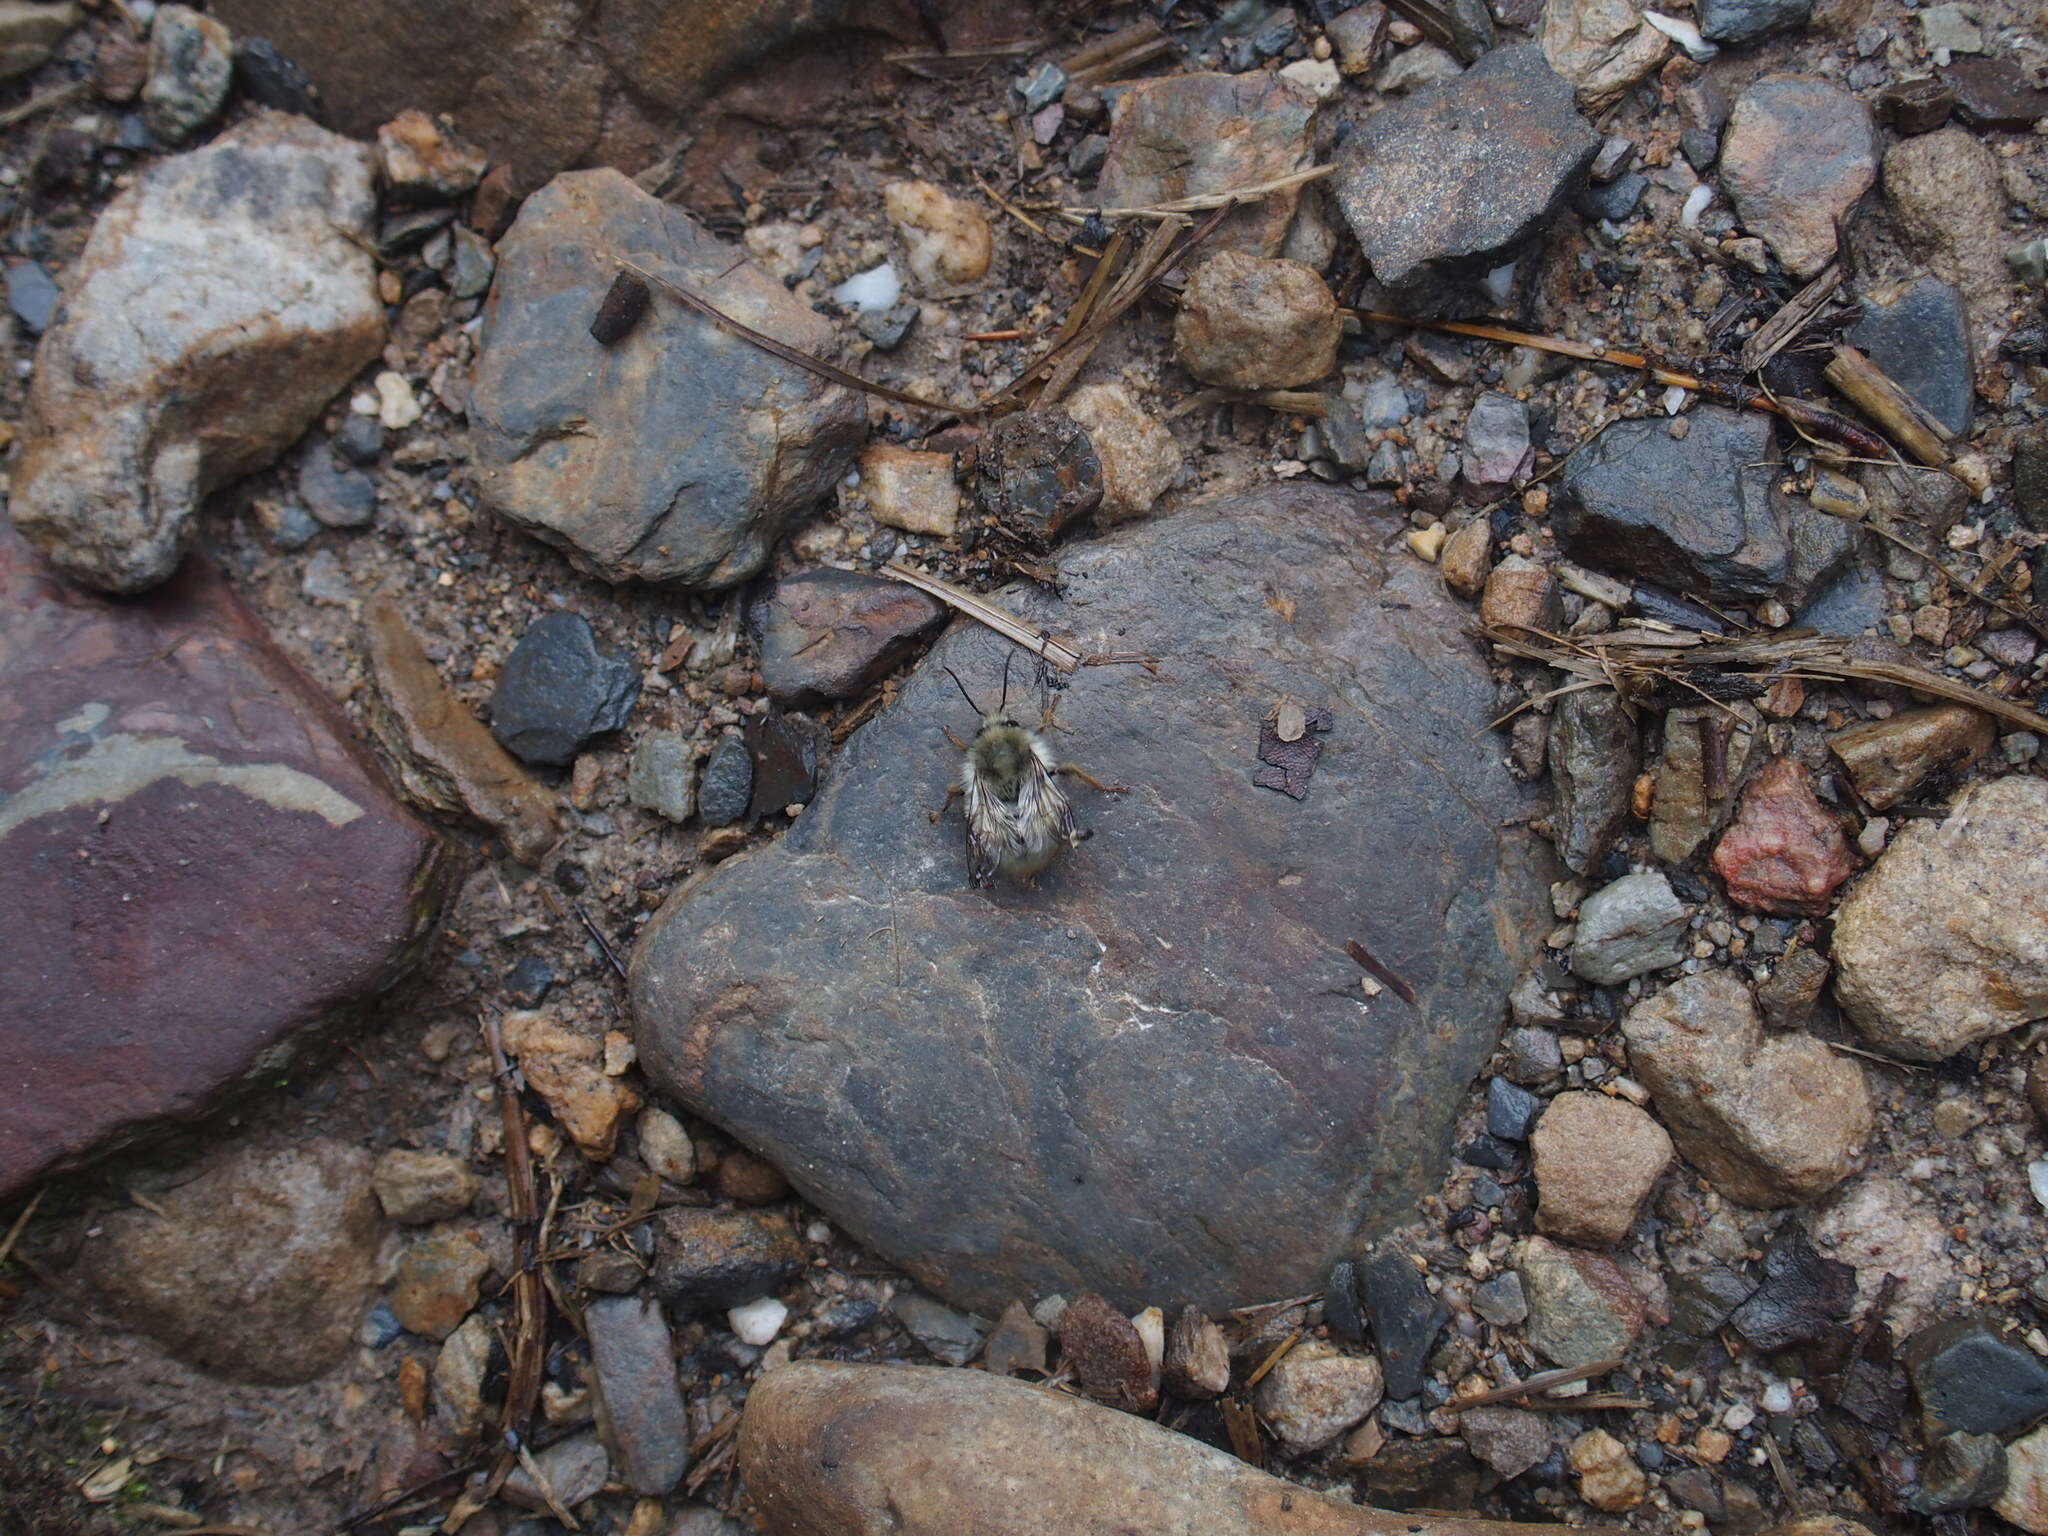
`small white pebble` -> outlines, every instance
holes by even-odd
[[[1722,1421],[1723,1427],[1732,1433],[1738,1433],[1752,1424],[1756,1418],[1756,1411],[1746,1403],[1736,1403],[1723,1412]]]
[[[1699,219],[1713,199],[1715,191],[1711,185],[1703,183],[1689,193],[1681,209],[1680,220],[1682,227],[1689,230],[1697,228]]]
[[[730,1309],[728,1313],[728,1320],[734,1332],[744,1343],[755,1346],[765,1346],[775,1339],[789,1315],[788,1307],[773,1296],[765,1296]]]
[[[350,398],[350,409],[352,413],[367,416],[375,416],[379,414],[380,405],[377,395],[371,391],[359,391]]]
[[[1794,1398],[1790,1387],[1782,1382],[1772,1382],[1763,1393],[1761,1401],[1765,1411],[1775,1415],[1790,1413],[1794,1406]]]
[[[374,381],[379,403],[377,414],[384,427],[389,430],[402,430],[417,423],[421,415],[421,408],[411,385],[401,374],[389,370],[378,373]]]
[[[1666,388],[1660,398],[1660,404],[1668,416],[1676,416],[1683,409],[1689,394],[1682,386],[1673,385]]]
[[[882,312],[894,307],[900,294],[900,281],[892,264],[886,262],[846,280],[832,291],[832,297],[838,304],[866,313]]]

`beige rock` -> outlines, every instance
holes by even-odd
[[[1957,795],[1944,819],[1912,821],[1901,830],[1874,868],[1853,886],[1837,911],[1833,947],[1836,994],[1855,1025],[1876,1048],[1915,1061],[1935,1061],[2048,1013],[2048,781],[2016,775],[1974,785]]]
[[[1540,41],[1546,60],[1557,74],[1573,85],[1580,110],[1596,114],[1607,109],[1634,84],[1662,64],[1672,48],[1667,36],[1643,22],[1638,8],[1626,0],[1546,0],[1541,21]]]
[[[1176,356],[1197,378],[1209,383],[1247,390],[1296,387],[1317,381],[1332,371],[1342,327],[1335,299],[1319,274],[1302,263],[1223,250],[1213,254],[1188,277],[1174,329]]]
[[[1383,1394],[1381,1367],[1376,1358],[1348,1356],[1331,1344],[1308,1339],[1289,1351],[1266,1376],[1257,1390],[1258,1411],[1276,1435],[1292,1449],[1305,1452],[1329,1444],[1375,1409]]]
[[[956,530],[961,498],[951,455],[876,444],[863,450],[858,462],[862,489],[876,523],[935,537],[951,537]]]
[[[515,1057],[528,1085],[541,1095],[565,1132],[585,1154],[601,1161],[612,1155],[620,1122],[639,1107],[639,1096],[621,1080],[602,1071],[602,1043],[564,1028],[543,1012],[510,1012],[501,1021],[505,1046]]]
[[[1527,557],[1511,554],[1496,565],[1486,577],[1479,607],[1481,622],[1491,627],[1555,632],[1561,611],[1557,586],[1547,567]]]
[[[377,129],[377,154],[386,182],[399,194],[420,197],[453,198],[474,189],[488,168],[488,159],[483,152],[465,143],[421,110],[407,109]]]
[[[686,1130],[676,1117],[657,1107],[648,1107],[641,1112],[636,1125],[640,1158],[659,1178],[678,1184],[689,1184],[696,1175],[696,1155],[694,1145]]]
[[[1099,523],[1113,523],[1145,515],[1179,476],[1183,462],[1180,448],[1168,429],[1144,410],[1120,383],[1089,384],[1075,391],[1064,404],[1067,412],[1087,432],[1101,466],[1104,493],[1094,515]]]
[[[494,1335],[490,1320],[480,1313],[474,1313],[444,1341],[432,1372],[433,1399],[439,1421],[460,1441],[476,1435],[483,1427],[485,1410],[482,1388]]]
[[[1846,767],[1859,795],[1874,809],[1883,810],[1899,802],[1932,773],[1964,766],[1982,757],[1994,744],[1996,733],[1991,717],[1963,705],[1947,704],[1901,712],[1885,720],[1872,720],[1841,731],[1830,737],[1829,746]]]
[[[1937,1317],[1943,1286],[1958,1276],[1948,1257],[1949,1231],[1933,1206],[1903,1181],[1872,1173],[1845,1187],[1812,1224],[1811,1237],[1821,1252],[1857,1268],[1860,1294],[1866,1301],[1878,1295],[1888,1274],[1899,1281],[1887,1316],[1897,1337],[1903,1338]]]
[[[2007,1446],[2007,1478],[2004,1490],[1992,1506],[1994,1513],[2034,1536],[2048,1536],[2048,1426],[2043,1426]]]
[[[43,3],[39,0],[0,0],[0,78],[13,79],[38,67],[48,59],[56,45],[77,22],[80,14],[78,5],[69,0],[58,3]]]
[[[1654,1119],[1635,1105],[1594,1092],[1577,1091],[1556,1095],[1545,1109],[1530,1139],[1540,1204],[1535,1221],[1538,1230],[1561,1241],[1589,1246],[1611,1246],[1626,1237],[1642,1203],[1673,1157],[1672,1139]]]
[[[277,1385],[305,1382],[341,1361],[373,1288],[373,1267],[381,1223],[370,1183],[371,1158],[366,1151],[331,1140],[315,1139],[283,1151],[237,1150],[178,1188],[154,1196],[155,1210],[125,1209],[103,1216],[78,1270],[119,1315],[180,1359],[228,1380]]]
[[[467,1208],[476,1195],[479,1181],[464,1161],[447,1155],[395,1148],[380,1155],[372,1175],[373,1187],[386,1215],[394,1221],[409,1225],[422,1225],[451,1218]]]
[[[1595,1429],[1580,1435],[1571,1445],[1566,1459],[1576,1479],[1582,1500],[1600,1511],[1619,1513],[1636,1507],[1648,1495],[1647,1479],[1621,1442],[1605,1430]]]
[[[992,234],[987,220],[975,206],[952,197],[925,180],[891,182],[884,190],[884,210],[907,244],[910,271],[926,290],[952,288],[978,281],[987,273],[992,253]]]
[[[471,1232],[450,1229],[427,1235],[404,1250],[389,1300],[393,1314],[408,1332],[442,1341],[452,1334],[475,1307],[482,1278],[491,1262]]]
[[[1998,343],[2006,333],[2014,288],[2002,254],[2009,243],[1998,159],[1984,142],[1966,129],[1952,126],[1933,133],[1904,139],[1884,154],[1883,192],[1902,240],[1935,274],[1962,292],[1970,316],[1976,358],[1994,361]]]
[[[1209,1536],[1551,1536],[1558,1528],[1373,1510],[1273,1477],[1214,1447],[1092,1402],[977,1371],[802,1361],[765,1373],[750,1393],[739,1433],[739,1464],[758,1513],[773,1536],[846,1536],[887,1530],[901,1536],[1128,1536],[1132,1532],[1196,1532]]]
[[[1729,971],[1711,970],[1688,976],[1635,1007],[1622,1021],[1633,1070],[1653,1094],[1655,1107],[1681,1153],[1726,1197],[1743,1205],[1771,1208],[1808,1203],[1846,1178],[1873,1124],[1870,1096],[1860,1065],[1803,1033],[1766,1038],[1750,990]]]
[[[1473,599],[1483,590],[1491,568],[1491,531],[1489,519],[1484,516],[1475,516],[1452,533],[1443,546],[1439,561],[1446,586],[1460,597]]]
[[[110,591],[136,592],[162,581],[180,563],[206,492],[272,462],[384,343],[385,319],[369,249],[374,204],[371,152],[296,116],[264,112],[190,153],[159,159],[106,207],[67,279],[65,304],[38,348],[8,506],[17,528],[67,575]]]

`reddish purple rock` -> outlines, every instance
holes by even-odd
[[[230,1088],[276,1074],[314,1033],[395,980],[417,957],[456,867],[445,846],[400,805],[334,705],[294,667],[211,567],[196,559],[150,598],[114,601],[73,588],[52,574],[10,530],[0,529],[0,933],[0,1195],[210,1107]]]
[[[1823,916],[1828,912],[1833,893],[1854,869],[1845,833],[1814,793],[1809,769],[1798,760],[1780,757],[1765,764],[1745,787],[1735,820],[1713,851],[1712,867],[1726,884],[1731,901],[1752,910],[1783,915]]]

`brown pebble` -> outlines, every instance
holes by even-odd
[[[1838,822],[1820,803],[1812,787],[1810,769],[1795,759],[1780,757],[1765,764],[1745,787],[1735,822],[1716,845],[1711,860],[1714,872],[1726,883],[1730,900],[1752,910],[1785,915],[1823,916],[1828,912],[1833,892],[1848,878],[1853,866],[1847,840]]]
[[[427,1408],[429,1379],[425,1361],[417,1356],[408,1356],[400,1362],[398,1377],[400,1400],[404,1412],[415,1422],[423,1422]]]
[[[783,1174],[769,1162],[742,1148],[736,1147],[726,1152],[718,1163],[714,1181],[721,1194],[741,1204],[757,1206],[766,1205],[787,1198],[792,1189]]]
[[[2028,1101],[2037,1117],[2044,1125],[2048,1125],[2048,1053],[2035,1056],[2030,1064],[2026,1079],[2026,1092]]]
[[[1163,1364],[1164,1383],[1173,1396],[1188,1399],[1212,1399],[1228,1389],[1230,1378],[1230,1359],[1228,1345],[1219,1327],[1197,1307],[1183,1307],[1169,1334]]]
[[[1063,1360],[1088,1396],[1110,1407],[1133,1413],[1148,1413],[1157,1405],[1158,1391],[1153,1380],[1151,1362],[1134,1324],[1100,1295],[1086,1291],[1071,1301],[1057,1324]]]

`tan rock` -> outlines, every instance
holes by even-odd
[[[367,720],[372,734],[408,797],[430,811],[471,817],[498,832],[512,856],[525,864],[539,864],[558,838],[556,801],[507,752],[453,692],[394,603],[379,599],[366,614],[365,631],[375,688],[367,697]]]
[[[1439,562],[1446,586],[1457,595],[1469,599],[1477,597],[1483,589],[1491,569],[1491,529],[1489,519],[1483,515],[1474,517],[1453,532],[1445,542],[1440,553]]]
[[[2007,1446],[2007,1478],[2004,1490],[1992,1506],[1994,1513],[2034,1536],[2048,1536],[2048,1426],[2043,1426]]]
[[[1633,1071],[1653,1094],[1655,1108],[1680,1151],[1727,1198],[1748,1206],[1772,1208],[1808,1203],[1846,1178],[1872,1126],[1872,1106],[1862,1070],[1853,1059],[1838,1055],[1809,1035],[1789,1034],[1766,1039],[1750,990],[1730,971],[1712,970],[1688,976],[1635,1007],[1622,1021]]]
[[[1844,830],[1815,794],[1810,770],[1796,758],[1778,757],[1766,762],[1743,789],[1735,820],[1715,846],[1710,866],[1725,884],[1731,901],[1750,910],[1785,915],[1825,916],[1835,891],[1855,868]]]
[[[1181,449],[1168,429],[1144,410],[1120,383],[1084,385],[1068,398],[1064,409],[1088,434],[1101,466],[1104,493],[1094,515],[1099,523],[1113,523],[1145,515],[1178,478],[1182,467]]]
[[[1546,567],[1528,557],[1512,554],[1504,558],[1486,577],[1479,608],[1481,623],[1493,628],[1530,630],[1551,633],[1556,631],[1561,613],[1557,584]]]
[[[1559,1094],[1544,1109],[1530,1140],[1539,1198],[1536,1229],[1566,1243],[1609,1247],[1625,1238],[1642,1204],[1673,1156],[1672,1139],[1653,1118],[1635,1105],[1594,1092],[1578,1091]]]
[[[898,181],[884,188],[884,210],[907,244],[909,269],[926,290],[954,288],[979,281],[987,273],[992,253],[992,234],[987,220],[977,208],[924,181]]]
[[[1948,1256],[1950,1232],[1929,1200],[1900,1180],[1872,1173],[1845,1187],[1812,1223],[1811,1238],[1822,1253],[1855,1267],[1859,1276],[1859,1295],[1867,1300],[1880,1295],[1887,1275],[1897,1279],[1887,1316],[1896,1337],[1903,1338],[1935,1319],[1944,1285],[1958,1276]]]
[[[380,1156],[373,1172],[373,1187],[386,1215],[394,1221],[410,1225],[422,1225],[451,1218],[467,1208],[476,1195],[479,1181],[464,1161],[447,1155],[394,1147]]]
[[[472,1233],[460,1230],[445,1230],[425,1236],[406,1249],[399,1262],[397,1277],[389,1298],[393,1314],[408,1332],[442,1341],[452,1334],[475,1307],[481,1281],[491,1263]]]
[[[1951,771],[1976,761],[1994,745],[1996,731],[1991,717],[1962,705],[1946,704],[1901,712],[1885,720],[1873,720],[1842,730],[1828,739],[1831,749],[1846,767],[1860,797],[1875,810],[1885,810],[1901,801],[1926,778],[1937,771]]]
[[[862,488],[873,520],[886,526],[935,537],[951,537],[956,531],[961,499],[951,455],[876,444],[863,450],[858,462]]]
[[[510,1012],[502,1018],[504,1046],[515,1056],[528,1085],[540,1094],[569,1138],[587,1155],[602,1161],[612,1156],[620,1122],[639,1108],[639,1096],[621,1080],[602,1071],[602,1043],[564,1028],[543,1012]]]
[[[1304,264],[1282,258],[1262,258],[1222,249],[1203,261],[1188,278],[1174,328],[1176,356],[1192,374],[1208,383],[1248,390],[1296,387],[1318,381],[1333,369],[1342,326],[1335,299],[1319,274]]]
[[[1724,134],[1719,173],[1746,228],[1766,241],[1787,270],[1800,277],[1813,277],[1833,258],[1837,223],[1876,180],[1879,143],[1868,108],[1840,87],[1813,75],[1767,75],[1748,87],[1737,102]]]
[[[1259,1413],[1279,1438],[1295,1451],[1311,1450],[1329,1444],[1374,1410],[1383,1395],[1381,1368],[1376,1358],[1346,1355],[1332,1344],[1307,1339],[1285,1354],[1256,1390]]]
[[[1577,1481],[1580,1497],[1589,1505],[1604,1512],[1620,1513],[1638,1506],[1648,1494],[1647,1479],[1622,1442],[1604,1430],[1596,1429],[1583,1433],[1572,1443],[1566,1459]]]
[[[677,1184],[688,1184],[695,1178],[696,1158],[694,1145],[685,1128],[673,1115],[657,1107],[649,1107],[641,1112],[636,1126],[640,1159],[659,1177]]]
[[[377,154],[386,182],[400,196],[454,198],[475,188],[488,168],[488,158],[419,109],[407,109],[377,129]]]
[[[1998,158],[1982,140],[1962,127],[1952,126],[1933,133],[1904,139],[1884,154],[1883,191],[1899,235],[1910,251],[1922,258],[1934,274],[1961,291],[1970,316],[1976,358],[1995,361],[1998,341],[2006,334],[2014,287],[2002,254],[2010,241]]]
[[[1662,64],[1672,48],[1668,37],[1642,21],[1638,8],[1626,0],[1546,0],[1539,38],[1547,62],[1557,74],[1573,85],[1580,110],[1594,115],[1607,109],[1634,84]]]
[[[844,1536],[889,1530],[901,1536],[1128,1536],[1132,1532],[1188,1531],[1212,1536],[1552,1536],[1558,1528],[1373,1510],[1271,1476],[1214,1447],[1092,1402],[977,1371],[802,1361],[765,1373],[750,1393],[739,1433],[739,1464],[758,1513],[773,1536]]]
[[[1837,910],[1832,952],[1836,966],[1836,995],[1859,1030],[1878,1049],[1913,1060],[1934,1061],[2048,1013],[2048,835],[2048,781],[2016,774],[1974,785],[1957,795],[1944,819],[1912,821],[1901,830],[1874,868],[1854,886]]]

